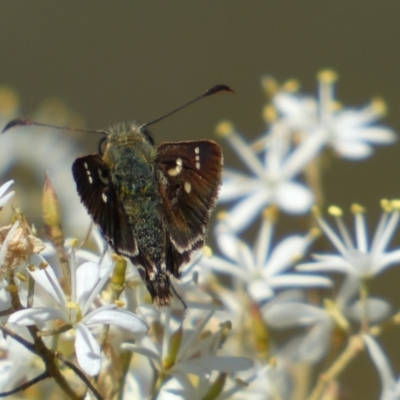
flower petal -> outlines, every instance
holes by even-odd
[[[342,142],[333,144],[334,149],[341,157],[351,159],[358,160],[366,158],[372,154],[373,150],[372,146],[362,142]]]
[[[14,182],[14,180],[9,180],[9,181],[3,184],[0,188],[0,199],[3,195]]]
[[[113,325],[118,326],[130,332],[138,334],[143,334],[147,332],[149,328],[143,319],[132,313],[128,311],[120,309],[111,309],[102,307],[94,313],[89,313],[83,320],[87,325],[92,324],[98,324]]]
[[[271,298],[274,294],[273,290],[271,288],[267,283],[265,280],[257,279],[258,280],[254,280],[248,285],[247,290],[252,299],[257,302],[260,302],[267,299]]]
[[[246,175],[227,170],[224,170],[222,184],[220,192],[218,197],[218,201],[225,202],[235,200],[244,196],[250,193],[259,188],[259,180],[256,180]]]
[[[31,262],[38,267],[35,269],[28,269],[29,273],[38,284],[42,286],[61,307],[65,307],[66,303],[66,298],[52,267],[48,265],[44,258],[37,254],[33,254],[31,257]],[[47,268],[41,268],[40,265],[47,265]]]
[[[270,256],[270,258],[266,265],[265,264],[264,271],[266,276],[272,276],[280,273],[291,266],[295,262],[304,256],[308,246],[310,244],[310,240],[305,237],[298,235],[297,236],[293,235],[283,240],[277,245],[275,247]]]
[[[4,194],[8,189],[14,182],[15,181],[11,180],[7,182],[0,187],[0,207],[4,207],[13,196],[14,196],[15,192],[13,191],[12,191],[5,195]]]
[[[271,287],[275,289],[275,288],[296,287],[332,287],[332,281],[328,278],[315,275],[297,274],[283,274],[276,276],[270,277],[268,281]]]
[[[389,397],[390,392],[394,389],[395,379],[387,356],[382,349],[378,344],[372,337],[368,335],[364,335],[363,338],[369,353],[379,373],[382,384],[381,399],[393,399],[396,397]]]
[[[281,210],[290,214],[304,214],[310,210],[314,202],[314,197],[311,190],[306,186],[302,184],[294,182],[286,182],[280,185],[275,195],[276,204]]]
[[[100,348],[98,343],[85,325],[81,323],[77,323],[76,328],[75,351],[78,362],[83,371],[90,376],[96,375],[100,372],[101,366],[101,355]]]
[[[281,328],[279,329],[290,328],[296,326],[308,326],[316,323],[325,318],[324,311],[316,307],[307,304],[296,302],[289,302],[285,303],[280,303],[268,308],[264,311],[264,315],[269,325],[275,328]]]
[[[371,128],[366,128],[359,130],[358,129],[353,132],[351,136],[357,140],[362,140],[366,141],[370,143],[379,144],[388,144],[392,143],[396,141],[397,137],[396,133],[392,130],[388,128],[380,127],[369,127]]]
[[[160,361],[160,356],[154,351],[143,346],[138,345],[130,343],[122,343],[121,348],[140,354],[145,356],[151,359],[156,362],[161,366]]]
[[[389,316],[391,309],[391,305],[386,301],[382,299],[376,298],[368,298],[366,305],[367,317],[369,322],[374,324],[380,321]],[[358,300],[349,308],[348,312],[349,316],[357,320],[357,321],[361,321],[364,313],[362,301]]]
[[[77,268],[76,273],[76,302],[81,305],[85,304],[86,300],[90,295],[97,283],[99,279],[99,264],[92,262],[85,262]]]
[[[12,323],[23,326],[34,325],[39,322],[43,322],[51,320],[61,320],[66,321],[66,316],[61,310],[50,307],[40,307],[38,308],[30,308],[22,310],[17,311],[10,315],[7,323]]]
[[[321,323],[315,324],[300,342],[297,348],[298,357],[302,360],[311,363],[315,363],[319,362],[326,353],[328,349],[330,342],[330,336],[332,328],[332,324],[326,321],[328,323]]]
[[[254,192],[236,204],[228,213],[227,218],[227,222],[230,228],[235,232],[240,231],[244,229],[249,226],[261,211],[271,200],[271,191],[264,187]]]

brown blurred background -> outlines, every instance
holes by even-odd
[[[299,78],[304,92],[316,94],[316,73],[323,68],[333,68],[339,73],[338,98],[346,105],[364,105],[377,95],[382,96],[388,104],[389,114],[383,122],[400,132],[400,3],[396,1],[236,1],[107,1],[3,0],[0,4],[0,84],[12,87],[20,95],[21,115],[30,115],[45,99],[55,96],[64,100],[70,109],[82,117],[87,127],[100,128],[120,120],[137,118],[144,122],[157,117],[199,94],[215,83],[226,83],[235,89],[236,95],[223,94],[203,101],[153,126],[151,130],[156,142],[213,137],[216,122],[228,118],[247,136],[254,139],[264,128],[261,112],[265,99],[260,83],[261,77],[267,73],[282,81],[291,78]],[[400,197],[400,161],[398,145],[381,147],[372,158],[361,162],[335,161],[326,176],[325,184],[327,201],[347,209],[355,200],[367,207],[372,225],[379,214],[378,201],[383,197]],[[344,380],[349,399],[377,399],[379,391],[379,383],[373,366],[363,354],[349,367]],[[384,295],[399,307],[399,272],[393,268],[378,279],[376,292]],[[396,373],[400,371],[399,329],[385,335],[381,340],[389,349]],[[97,137],[86,136],[78,153],[83,154],[97,150]],[[238,164],[226,146],[227,165]]]

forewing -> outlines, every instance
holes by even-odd
[[[179,253],[183,254],[193,250],[203,244],[205,235],[211,212],[215,206],[221,182],[223,156],[220,146],[212,141],[204,140],[202,141],[193,141],[169,143],[162,144],[158,147],[157,162],[160,171],[159,188],[163,203],[163,215],[166,227],[172,243]]]
[[[72,167],[72,171],[73,175],[81,201],[87,209],[93,220],[100,228],[106,239],[117,253],[125,256],[132,257],[138,254],[138,250],[123,205],[113,184],[111,174],[107,165],[98,154],[81,157],[75,160]]]

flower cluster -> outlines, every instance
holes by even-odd
[[[329,218],[324,217],[323,156],[362,161],[373,154],[373,146],[394,143],[397,134],[376,122],[386,113],[382,99],[375,99],[362,108],[346,108],[334,96],[337,75],[332,71],[322,71],[319,76],[318,97],[301,94],[296,80],[281,85],[269,77],[263,79],[262,84],[268,98],[263,114],[266,124],[265,131],[251,143],[228,121],[221,122],[215,131],[232,147],[249,172],[224,169],[220,203],[230,204],[219,212],[211,231],[215,240],[215,250],[207,246],[195,252],[183,270],[181,280],[173,280],[174,299],[170,306],[158,307],[153,304],[137,268],[125,259],[114,254],[95,227],[84,243],[78,246],[78,240],[64,237],[60,209],[69,205],[65,197],[57,198],[54,187],[47,177],[43,194],[43,213],[46,236],[43,240],[19,208],[13,206],[11,221],[0,229],[0,344],[3,356],[0,360],[0,394],[15,394],[29,387],[38,398],[49,395],[38,383],[48,377],[71,398],[148,398],[161,400],[196,399],[248,399],[341,398],[339,374],[350,368],[350,361],[361,351],[368,353],[382,383],[380,398],[384,400],[400,399],[400,381],[390,362],[381,339],[387,329],[396,329],[400,323],[400,311],[393,310],[392,302],[374,291],[373,280],[389,268],[400,264],[400,247],[395,247],[395,236],[400,220],[400,200],[381,200],[382,213],[373,236],[369,234],[365,208],[353,203],[354,236],[348,227],[342,209],[337,206],[327,207]],[[3,217],[14,194],[11,180],[0,187],[0,210]],[[11,133],[3,138],[12,147],[15,140]],[[74,205],[66,219],[77,219]],[[75,233],[84,240],[85,232],[79,228]],[[290,222],[290,229],[284,228],[282,220]],[[321,364],[326,370],[318,379]]]

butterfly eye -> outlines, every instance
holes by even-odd
[[[103,155],[107,146],[108,140],[107,142],[107,137],[103,137],[100,141],[98,147],[98,151],[100,155]]]

